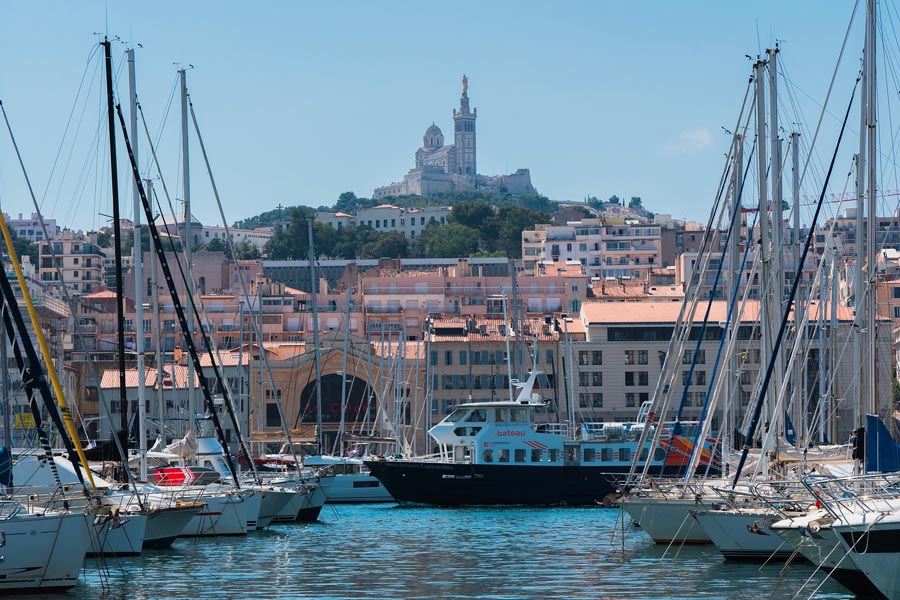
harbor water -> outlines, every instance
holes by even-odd
[[[643,532],[633,531],[622,540],[620,512],[611,508],[468,508],[462,509],[402,508],[391,504],[326,506],[318,523],[281,525],[243,537],[178,539],[168,551],[153,551],[134,558],[108,559],[104,564],[89,558],[78,586],[61,597],[72,599],[245,598],[314,598],[318,599],[459,598],[509,599],[530,598],[600,599],[753,599],[848,598],[853,597],[807,564],[765,565],[725,563],[712,546],[672,548],[655,546]]]

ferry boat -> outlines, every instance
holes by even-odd
[[[520,391],[516,401],[466,402],[428,431],[441,450],[438,456],[421,458],[376,457],[364,460],[371,472],[399,503],[447,506],[466,505],[559,505],[582,506],[609,503],[619,482],[629,473],[641,434],[646,427],[657,427],[647,404],[642,407],[637,421],[628,423],[581,423],[572,436],[566,423],[540,422],[535,418],[547,405],[534,390],[539,371],[533,370],[526,382],[516,384]],[[696,429],[696,423],[664,424],[663,443],[654,451],[648,473],[658,476],[682,476],[692,446],[691,431]],[[710,474],[718,474],[718,468],[713,461],[716,448],[715,439],[704,442],[702,461]],[[646,444],[638,460],[645,461],[650,457]]]

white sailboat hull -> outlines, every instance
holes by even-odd
[[[793,548],[771,530],[768,525],[780,518],[772,512],[741,509],[743,510],[696,510],[691,513],[723,556],[730,560],[768,560],[772,558],[785,560],[791,556]]]
[[[258,493],[261,497],[259,516],[256,525],[256,529],[263,529],[269,526],[285,507],[292,503],[294,496],[300,495],[300,493],[292,490],[273,488],[259,489]]]
[[[117,515],[112,513],[94,517],[94,533],[92,537],[89,554],[93,556],[135,556],[140,554],[144,542],[148,519],[145,514],[139,513]]]
[[[350,474],[340,474],[320,477],[319,482],[328,503],[364,503],[391,502],[395,500],[378,479],[367,473],[354,473]]]
[[[89,528],[90,517],[80,513],[65,513],[27,514],[25,512],[0,520],[0,551],[4,559],[0,563],[0,592],[35,590],[48,591],[68,589],[76,585],[86,554],[91,545],[91,536]]]
[[[712,508],[703,499],[697,500],[694,495],[688,494],[681,498],[674,496],[659,497],[655,496],[640,496],[630,497],[622,501],[621,506],[629,514],[634,524],[642,529],[658,544],[682,543],[699,544],[709,544],[712,540],[691,515],[691,510]]]
[[[245,535],[248,531],[255,530],[260,508],[260,495],[250,491],[209,492],[188,490],[183,497],[187,500],[203,502],[206,506],[193,516],[180,535],[193,537],[204,536]]]
[[[900,542],[900,521],[894,520],[877,521],[878,516],[870,512],[867,519],[851,524],[835,522],[833,530],[855,565],[884,596],[890,599],[900,598]]]

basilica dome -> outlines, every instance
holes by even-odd
[[[423,146],[430,149],[436,149],[442,147],[444,144],[444,137],[440,128],[433,123],[427,129],[423,137]]]

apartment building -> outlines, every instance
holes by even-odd
[[[420,237],[425,228],[431,223],[442,225],[446,224],[451,211],[451,207],[431,205],[419,208],[403,208],[388,204],[358,210],[355,214],[319,212],[315,215],[317,220],[331,225],[336,229],[349,226],[366,226],[381,232],[397,231],[411,240]]]
[[[40,216],[36,213],[32,213],[30,218],[23,218],[23,213],[18,213],[18,218],[11,218],[9,214],[4,213],[5,219],[10,230],[16,237],[27,240],[33,243],[40,243],[45,241],[43,228],[41,226]],[[59,231],[56,220],[51,218],[44,218],[43,221],[47,229],[48,239],[54,239]]]
[[[650,270],[662,265],[662,237],[660,225],[642,223],[634,219],[609,219],[594,218],[571,222],[564,225],[538,224],[534,231],[522,231],[522,252],[525,269],[530,271],[536,262],[546,261],[557,262],[576,262],[583,265],[589,277],[632,277],[638,279],[647,279]]]
[[[72,294],[90,293],[104,284],[106,251],[95,244],[87,241],[80,234],[69,231],[62,231],[50,242],[41,242],[39,249],[39,275],[42,282],[49,285],[64,282]]]

